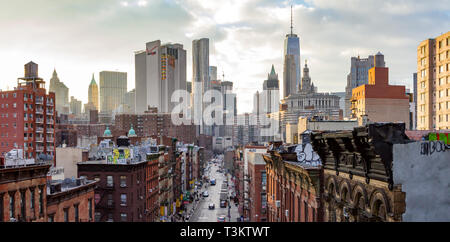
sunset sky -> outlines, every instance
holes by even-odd
[[[293,5],[294,31],[300,38],[302,67],[307,58],[312,80],[321,92],[343,92],[346,84],[346,77],[350,70],[350,56],[366,57],[379,51],[385,55],[386,64],[389,68],[390,83],[406,85],[412,89],[412,75],[417,69],[416,48],[422,40],[435,37],[450,30],[450,0],[434,1],[406,0],[315,0],[293,1],[257,0],[145,0],[13,0],[0,0],[0,89],[15,87],[17,78],[23,76],[23,65],[31,60],[39,64],[39,74],[48,82],[55,67],[61,80],[69,87],[69,94],[87,103],[87,90],[93,72],[98,83],[98,72],[105,70],[128,72],[128,90],[134,89],[134,51],[145,49],[145,43],[158,39],[164,42],[181,43],[187,51],[187,81],[192,81],[192,40],[205,37],[210,39],[210,65],[218,66],[219,73],[225,72],[225,79],[234,82],[234,90],[238,96],[238,113],[251,112],[253,93],[261,89],[273,63],[282,84],[283,44],[285,36],[290,30],[290,5]]]

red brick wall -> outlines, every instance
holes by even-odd
[[[78,191],[67,191],[65,196],[57,195],[48,195],[47,217],[54,216],[54,222],[64,222],[64,210],[68,208],[68,222],[78,222],[75,219],[75,205],[78,204],[79,216],[79,222],[94,222],[95,207],[94,198],[94,190],[92,186],[75,189]],[[91,202],[92,209],[92,213],[90,218],[89,211],[89,202]]]

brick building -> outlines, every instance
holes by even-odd
[[[52,181],[48,180],[49,164],[40,163],[23,166],[9,166],[5,168],[0,168],[0,222],[14,221],[27,222],[84,222],[93,221],[94,208],[93,206],[95,181],[89,181],[85,179],[77,179],[73,181],[69,179],[65,181]]]
[[[77,145],[77,141],[78,133],[76,129],[74,129],[74,125],[70,124],[56,124],[55,139],[56,137],[56,147],[60,147],[60,146],[64,145],[67,147],[76,147]]]
[[[49,181],[47,187],[47,212],[48,222],[94,222],[95,205],[94,202],[94,190],[98,181],[90,181],[83,178],[79,178],[75,180],[63,180]]]
[[[194,143],[196,139],[195,132],[195,125],[191,124],[187,125],[184,124],[178,125],[173,124],[171,114],[169,113],[157,113],[157,110],[152,110],[142,114],[119,114],[115,115],[114,128],[117,132],[127,132],[132,125],[135,130],[137,136],[142,137],[164,136],[171,137],[176,137],[180,141],[187,143]]]
[[[155,222],[159,221],[159,175],[159,154],[147,154],[147,164],[145,176],[146,176],[146,213],[147,221],[151,222]]]
[[[243,152],[242,148],[238,148],[235,152],[234,163],[234,171],[235,171],[234,175],[233,182],[235,185],[236,196],[239,203],[239,205],[238,209],[240,214],[243,215],[244,213],[244,205],[243,207],[244,201],[244,167]]]
[[[352,111],[353,117],[357,118],[359,125],[363,125],[367,122],[365,120],[373,122],[405,122],[408,128],[410,122],[409,115],[409,97],[406,93],[404,86],[389,85],[388,72],[388,67],[374,67],[368,70],[368,83],[357,87],[352,90],[352,97],[351,101],[352,105]]]
[[[47,198],[46,194],[47,190],[47,172],[49,171],[50,165],[46,164],[38,164],[21,167],[16,167],[0,168],[0,222],[12,221],[35,222],[47,222]]]
[[[249,190],[249,198],[250,200],[248,217],[251,222],[267,222],[267,191],[266,193],[267,178],[265,164],[262,154],[256,153],[250,153],[248,161],[248,168]]]
[[[265,162],[266,160],[267,179],[268,215],[268,222],[319,222],[323,221],[323,208],[321,204],[321,197],[323,184],[322,167],[313,165],[303,162],[299,162],[296,152],[279,152],[276,148],[269,151],[270,155],[263,155]]]
[[[150,198],[147,194],[148,190],[146,185],[147,179],[146,175],[148,164],[146,157],[139,159],[132,157],[125,158],[120,160],[112,157],[113,161],[103,160],[94,160],[78,163],[78,176],[84,176],[92,180],[99,180],[98,186],[95,190],[95,221],[103,221],[143,222],[150,218],[146,216],[146,198]],[[128,146],[119,144],[119,147],[113,148],[112,152],[116,153],[120,156],[126,156],[130,151]]]
[[[0,110],[1,114],[0,121],[0,151],[3,155],[13,149],[23,149],[25,158],[31,158],[38,159],[45,155],[54,162],[55,150],[55,94],[51,92],[46,95],[45,83],[42,78],[38,77],[38,65],[32,62],[25,64],[25,76],[18,79],[17,87],[10,91],[0,91]]]

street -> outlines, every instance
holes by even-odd
[[[228,190],[229,197],[233,191],[233,184],[230,179],[225,176],[223,172],[218,172],[221,161],[219,159],[219,164],[210,163],[209,167],[209,171],[205,173],[210,179],[216,179],[216,185],[212,185],[205,183],[199,193],[201,197],[199,201],[195,206],[195,209],[193,214],[189,221],[190,222],[217,222],[219,216],[224,216],[226,222],[233,221],[231,222],[236,222],[238,217],[239,217],[238,208],[232,200],[230,203],[231,207],[227,206],[226,208],[220,208],[220,193],[223,182],[227,179],[229,183]],[[209,203],[215,203],[215,209],[209,209]],[[202,194],[204,191],[208,191],[209,195],[208,197],[203,197]]]

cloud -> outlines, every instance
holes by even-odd
[[[221,1],[199,0],[153,0],[149,1],[127,0],[127,8],[120,4],[126,0],[57,0],[36,0],[32,1],[16,0],[0,8],[0,28],[5,38],[0,38],[0,63],[2,76],[1,87],[13,86],[17,77],[23,74],[23,65],[31,59],[39,64],[41,76],[48,80],[55,66],[61,79],[70,89],[70,94],[87,102],[86,89],[90,81],[91,73],[106,70],[128,71],[129,90],[134,87],[134,51],[143,49],[146,42],[159,39],[163,42],[174,42],[183,44],[188,53],[187,80],[192,78],[191,54],[192,40],[205,37],[210,38],[210,64],[218,66],[219,74],[223,69],[227,80],[233,81],[239,99],[238,112],[251,111],[253,93],[262,89],[262,85],[273,63],[282,85],[283,45],[285,36],[290,30],[290,6],[293,4],[294,32],[300,36],[302,67],[306,58],[313,81],[320,91],[343,91],[346,84],[346,77],[350,70],[350,57],[359,55],[363,57],[381,51],[390,70],[390,81],[397,83],[411,83],[412,73],[416,71],[416,48],[421,41],[449,31],[450,21],[450,0],[428,2],[416,0],[407,1],[399,0],[303,0],[278,1],[262,0],[229,0]]]

